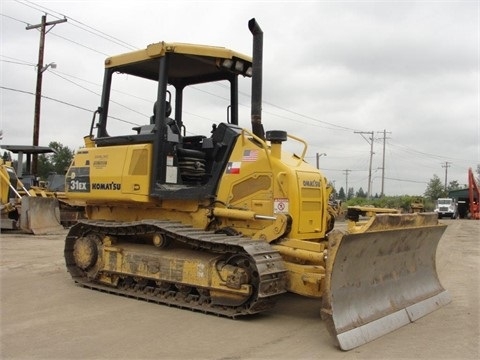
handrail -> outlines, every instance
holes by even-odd
[[[245,145],[245,133],[247,134],[257,141],[265,151],[268,161],[270,168],[272,169],[271,161],[269,152],[269,148],[266,143],[266,142],[248,130],[244,128],[242,128],[242,141],[243,141],[242,145]],[[302,153],[299,159],[299,161],[297,165],[298,166],[303,162],[307,151],[308,145],[306,141],[300,138],[293,135],[287,134],[287,138],[288,137],[299,142],[303,144],[304,146]]]
[[[303,151],[300,157],[299,162],[297,166],[299,166],[304,160],[308,146],[307,142],[304,140],[293,135],[287,134],[287,137],[291,138],[299,142],[303,143],[304,147]]]

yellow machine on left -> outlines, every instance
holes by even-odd
[[[45,192],[32,189],[27,189],[18,177],[11,163],[0,159],[0,215],[2,229],[20,229],[37,235],[55,233],[64,229],[60,222],[60,211],[58,199],[52,196],[48,196]]]

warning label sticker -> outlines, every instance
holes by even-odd
[[[288,213],[289,211],[289,200],[286,198],[277,198],[275,199],[274,200],[274,212],[275,214],[282,213]]]

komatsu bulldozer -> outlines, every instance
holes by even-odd
[[[106,58],[101,106],[95,112],[84,146],[76,153],[66,178],[66,197],[86,202],[87,219],[79,221],[68,233],[64,250],[67,269],[76,283],[85,287],[159,303],[233,318],[270,310],[279,296],[286,291],[319,299],[319,310],[336,344],[345,350],[361,345],[410,322],[449,302],[450,298],[440,283],[435,268],[436,248],[445,228],[432,213],[405,214],[375,209],[349,209],[349,225],[345,231],[334,229],[334,212],[329,210],[330,187],[321,172],[306,162],[307,142],[282,130],[264,131],[261,117],[263,32],[254,18],[248,24],[253,37],[253,57],[220,47],[164,42],[154,43],[141,50]],[[120,119],[124,124],[128,119],[115,113],[114,84],[123,76],[140,97],[153,96],[153,117],[124,133],[113,133]],[[239,77],[252,78],[251,111],[251,131],[239,125]],[[218,89],[227,89],[228,97],[212,96],[203,104],[198,89],[201,84],[218,84]],[[199,112],[206,107],[220,109],[223,118],[207,118]],[[199,122],[212,122],[212,129],[198,135]],[[146,80],[149,86],[141,90],[135,88],[134,79]],[[298,145],[299,153],[287,151],[287,143]],[[227,103],[222,106],[210,104],[215,100]]]
[[[37,235],[52,234],[63,232],[64,229],[61,223],[60,208],[58,199],[52,196],[48,196],[43,192],[36,191],[32,188],[28,189],[18,177],[11,162],[0,159],[0,226],[2,230],[20,230]]]

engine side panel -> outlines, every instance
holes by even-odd
[[[116,146],[84,148],[77,152],[66,177],[66,190],[68,198],[84,200],[88,203],[101,203],[107,201],[113,201],[126,202],[130,201],[139,202],[150,202],[148,195],[150,183],[151,164],[152,144],[135,144],[133,145],[120,145]]]

